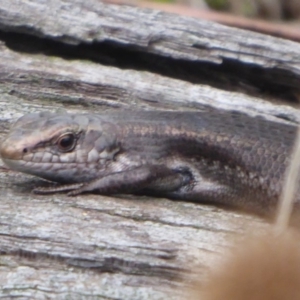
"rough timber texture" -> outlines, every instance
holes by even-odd
[[[75,1],[2,0],[0,8],[0,139],[4,136],[13,120],[28,112],[63,108],[73,112],[136,108],[145,109],[199,110],[204,105],[212,105],[222,109],[238,109],[282,122],[300,122],[296,110],[288,105],[299,98],[300,56],[300,45],[295,43],[198,20],[132,7],[105,4],[95,0]],[[244,233],[247,227],[263,229],[265,225],[261,219],[217,207],[159,199],[132,196],[104,197],[97,195],[85,195],[70,199],[64,195],[38,196],[31,194],[31,189],[42,181],[0,167],[0,277],[1,281],[0,296],[34,299],[95,299],[183,299],[181,292],[186,284],[181,281],[194,266],[198,267],[200,277],[205,277],[206,271],[229,247],[231,238]]]

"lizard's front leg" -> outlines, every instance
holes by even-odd
[[[187,173],[176,171],[162,165],[144,165],[130,170],[110,174],[86,183],[80,183],[47,188],[40,188],[34,189],[34,192],[40,194],[47,194],[68,191],[68,195],[73,196],[86,192],[95,191],[101,194],[132,193],[142,190],[150,192],[162,193],[171,192],[176,190],[187,184],[191,179]]]

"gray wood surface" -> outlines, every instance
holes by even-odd
[[[64,108],[71,112],[103,111],[109,109],[138,109],[199,110],[206,104],[223,109],[240,109],[252,115],[260,114],[277,122],[299,122],[299,116],[291,104],[299,98],[300,56],[300,45],[295,43],[199,20],[149,10],[103,3],[95,0],[75,1],[2,0],[0,8],[0,139],[4,136],[15,119],[28,112]],[[0,297],[27,299],[183,299],[184,288],[188,283],[187,279],[195,269],[199,278],[205,278],[207,271],[227,250],[233,237],[244,234],[249,228],[263,230],[265,222],[260,218],[222,208],[185,202],[131,196],[107,197],[91,194],[70,198],[64,195],[38,196],[31,193],[31,189],[43,181],[11,171],[0,165]]]

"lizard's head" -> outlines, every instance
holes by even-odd
[[[77,182],[82,182],[93,179],[99,172],[104,170],[108,164],[112,161],[116,153],[120,150],[112,130],[108,130],[113,124],[97,119],[97,123],[93,121],[93,117],[89,115],[63,114],[50,113],[33,113],[21,117],[12,127],[9,133],[0,146],[0,152],[3,162],[12,169],[44,178],[50,180],[68,183]]]

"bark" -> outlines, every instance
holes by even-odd
[[[94,112],[110,109],[138,109],[199,110],[208,104],[223,109],[240,109],[252,115],[259,115],[280,122],[300,122],[297,112],[291,105],[299,100],[300,46],[296,43],[195,19],[134,7],[101,3],[95,0],[73,1],[2,0],[0,10],[0,134],[3,138],[13,120],[28,112],[64,108],[71,112]],[[1,297],[76,299],[183,299],[184,288],[188,283],[186,279],[197,268],[197,276],[204,279],[209,267],[224,254],[232,238],[245,233],[248,227],[262,229],[267,225],[262,219],[223,208],[192,203],[126,195],[107,197],[91,194],[70,198],[65,195],[39,196],[30,193],[33,187],[43,182],[38,179],[0,167],[0,209]]]

